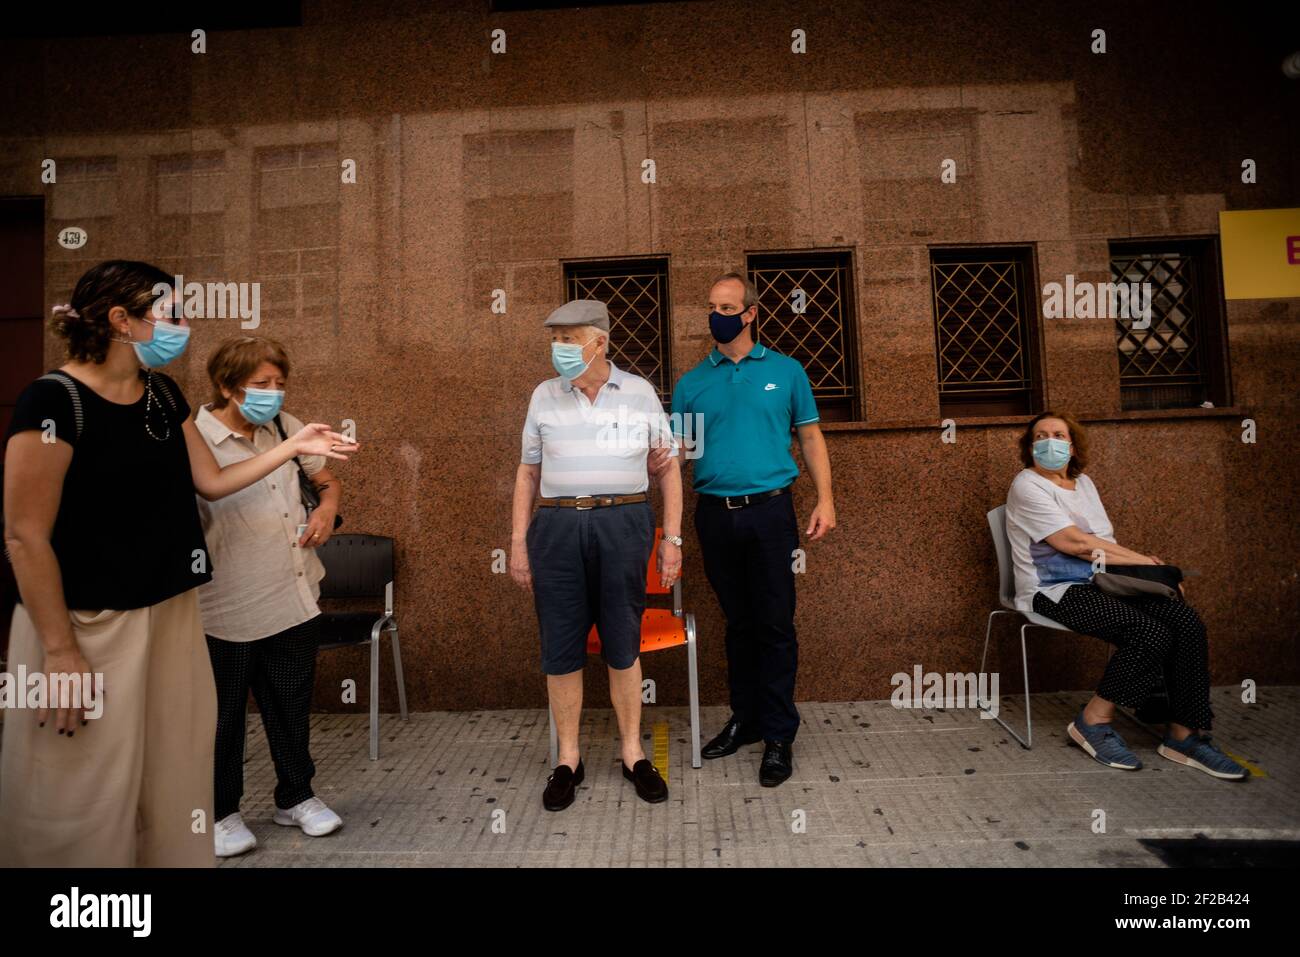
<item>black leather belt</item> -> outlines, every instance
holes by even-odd
[[[627,504],[646,502],[649,498],[647,493],[633,493],[635,494],[583,496],[552,498],[540,498],[537,503],[540,507],[565,507],[583,510]]]
[[[699,495],[700,501],[724,506],[729,509],[735,509],[742,508],[757,504],[773,497],[789,493],[791,486],[778,489],[738,496],[716,496],[703,493]]]

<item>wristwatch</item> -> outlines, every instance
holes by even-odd
[[[663,534],[662,536],[662,540],[678,547],[681,547],[683,543],[682,537]]]

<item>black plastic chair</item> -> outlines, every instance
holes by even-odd
[[[381,633],[390,633],[401,716],[405,721],[408,715],[398,629],[393,612],[394,564],[393,538],[363,534],[337,534],[316,550],[327,571],[321,585],[321,599],[384,599],[383,611],[322,613],[319,650],[370,644],[370,760],[377,760],[379,753],[379,654]]]

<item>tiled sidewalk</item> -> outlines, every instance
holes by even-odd
[[[543,811],[540,795],[549,771],[546,713],[532,710],[383,716],[380,761],[368,761],[365,716],[319,714],[312,719],[317,793],[345,818],[343,830],[319,840],[270,822],[274,776],[259,721],[251,714],[243,817],[261,842],[256,850],[221,866],[898,866],[1163,866],[1137,839],[1147,837],[1300,838],[1300,688],[1261,688],[1257,705],[1242,705],[1237,688],[1215,688],[1216,741],[1263,772],[1240,784],[1219,781],[1158,757],[1153,737],[1122,717],[1116,724],[1147,766],[1139,772],[1108,771],[1068,743],[1063,731],[1087,692],[1034,696],[1035,748],[1026,752],[998,726],[970,711],[897,711],[888,702],[802,703],[803,726],[795,746],[795,776],[777,789],[762,789],[756,781],[761,744],[692,770],[685,708],[646,708],[645,749],[650,756],[655,724],[668,722],[670,801],[654,806],[641,803],[620,775],[612,711],[587,711],[582,736],[587,774],[574,805],[559,814]],[[726,710],[703,708],[703,740],[720,729]],[[1003,699],[1004,717],[1018,725],[1023,715],[1014,701]],[[1105,811],[1105,833],[1093,833],[1096,809]]]

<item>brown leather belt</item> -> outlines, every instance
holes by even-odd
[[[555,507],[574,508],[580,510],[645,502],[649,500],[648,494],[644,492],[635,494],[619,495],[606,495],[548,498],[538,498],[537,505],[544,507]]]

